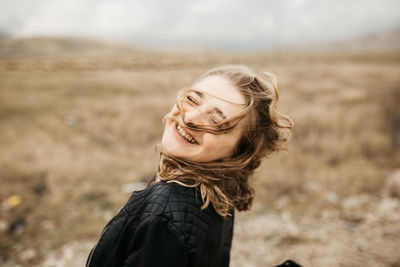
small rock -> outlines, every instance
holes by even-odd
[[[36,250],[32,249],[28,249],[24,251],[23,251],[20,256],[23,261],[26,262],[30,262],[34,261],[37,257],[37,253]]]
[[[69,260],[73,259],[74,253],[74,247],[72,246],[65,246],[62,252],[62,257],[64,260],[65,261],[71,261]]]
[[[347,218],[353,220],[362,220],[366,216],[368,209],[372,207],[371,206],[370,204],[374,202],[372,197],[369,195],[365,194],[363,195],[359,195],[347,197],[348,198],[343,199],[342,204],[343,215]]]
[[[293,222],[292,217],[290,213],[286,211],[285,211],[281,214],[284,227],[286,228],[286,232],[287,236],[291,237],[295,237],[299,235],[300,232],[296,224]]]
[[[8,226],[8,225],[7,221],[0,219],[0,232],[3,232],[7,230]]]
[[[386,195],[392,197],[400,198],[400,169],[398,169],[389,176],[386,181],[383,187],[383,191],[384,195]]]
[[[389,198],[383,198],[379,203],[377,209],[377,215],[381,218],[387,220],[394,221],[398,221],[400,218],[399,213],[400,215],[400,204],[398,200],[397,199]]]
[[[40,224],[43,229],[49,231],[51,231],[55,229],[55,226],[53,222],[49,220],[45,220],[40,223]]]
[[[296,237],[299,236],[300,231],[299,230],[297,226],[292,222],[289,222],[286,226],[287,231],[287,235],[292,237]]]
[[[280,197],[277,201],[275,201],[274,205],[277,210],[283,210],[290,202],[290,198],[287,196],[282,196],[284,197]]]
[[[72,116],[67,116],[65,119],[65,123],[70,126],[75,126],[77,122],[77,121],[76,117]]]
[[[337,193],[332,192],[328,192],[324,194],[324,198],[329,202],[333,204],[336,204],[338,202],[338,198],[336,194]]]
[[[339,216],[338,217],[338,212],[333,210],[323,210],[321,213],[321,219],[324,221],[330,221],[338,218]]]
[[[131,182],[133,183],[128,183],[121,186],[121,191],[125,193],[130,193],[136,191],[141,190],[145,188],[146,188],[147,184],[143,182]]]
[[[313,192],[321,192],[319,191],[323,190],[323,185],[322,187],[321,183],[314,181],[315,182],[311,182],[307,184],[308,189]]]

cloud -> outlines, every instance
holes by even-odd
[[[318,40],[337,40],[400,27],[400,3],[396,0],[355,0],[351,1],[341,0],[332,1],[328,0],[217,0],[171,0],[167,1],[159,0],[56,0],[0,0],[0,31],[16,36],[48,35],[57,36],[73,36],[108,39],[117,39],[145,46],[201,46],[237,49],[253,49]]]

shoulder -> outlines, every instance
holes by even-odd
[[[192,211],[201,207],[201,202],[197,195],[196,189],[186,187],[173,183],[158,182],[150,186],[143,190],[134,192],[124,207],[128,214],[140,213],[142,215],[149,215],[164,216],[172,212],[182,210],[188,210]]]
[[[141,217],[141,220],[149,222],[149,219],[162,218],[168,222],[168,227],[176,233],[179,240],[188,248],[196,246],[206,238],[209,234],[210,230],[216,227],[222,227],[226,222],[215,211],[211,205],[205,209],[200,209],[203,203],[199,192],[194,188],[185,187],[175,183],[158,182],[142,191],[136,192],[127,204],[126,208],[128,212]]]

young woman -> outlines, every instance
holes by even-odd
[[[267,72],[257,75],[246,66],[223,66],[209,71],[190,87],[179,92],[177,102],[165,117],[165,125],[160,152],[160,159],[157,174],[146,189],[134,193],[122,209],[106,226],[99,241],[89,255],[87,266],[200,266],[229,266],[231,244],[233,233],[234,210],[244,211],[250,209],[254,195],[249,179],[263,157],[284,147],[290,136],[290,129],[293,125],[292,119],[276,111],[278,96],[275,77]]]

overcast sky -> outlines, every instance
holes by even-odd
[[[320,40],[324,41],[345,39],[388,30],[400,29],[400,0],[184,0],[36,0],[0,0],[0,35],[19,36],[69,36],[118,40],[145,47],[204,47],[224,49],[255,49]]]

